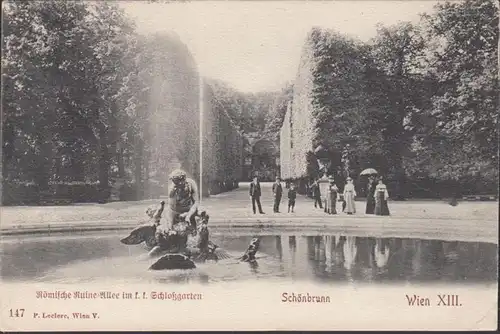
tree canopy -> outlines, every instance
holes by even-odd
[[[418,23],[403,22],[393,26],[378,26],[376,36],[366,44],[328,29],[312,28],[307,41],[311,47],[313,87],[311,93],[315,131],[313,146],[324,145],[332,151],[333,173],[356,175],[362,168],[375,167],[393,183],[391,187],[397,195],[406,196],[408,182],[417,182],[423,178],[473,184],[489,183],[491,191],[498,180],[497,162],[498,158],[498,4],[490,0],[468,0],[461,2],[448,2],[436,5],[435,13],[423,15]]]

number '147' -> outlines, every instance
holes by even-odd
[[[10,309],[10,317],[23,317],[24,313],[25,310],[23,309]]]

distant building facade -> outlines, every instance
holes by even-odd
[[[258,175],[261,181],[274,181],[276,177],[280,175],[280,152],[279,143],[273,139],[265,137],[261,137],[256,133],[252,134],[248,134],[244,150],[245,154],[244,165],[244,171],[243,175],[246,180],[247,181],[251,180],[254,175]]]

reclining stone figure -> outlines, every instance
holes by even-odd
[[[162,200],[160,209],[156,210],[148,209],[146,212],[153,222],[141,225],[132,230],[128,236],[121,239],[122,243],[128,245],[138,245],[144,242],[146,244],[150,257],[155,257],[162,256],[149,268],[153,270],[172,269],[191,269],[196,267],[194,262],[202,262],[210,260],[214,261],[230,258],[230,256],[209,240],[209,228],[208,230],[209,215],[204,211],[196,215],[196,223],[197,234],[192,233],[193,226],[188,222],[180,220],[173,224],[171,228],[162,229],[159,224],[165,203]],[[254,238],[244,255],[238,259],[243,262],[255,263],[255,254],[259,248],[260,238]]]

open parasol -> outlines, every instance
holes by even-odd
[[[359,174],[362,175],[377,175],[378,173],[375,169],[371,168],[369,168],[364,170]]]

